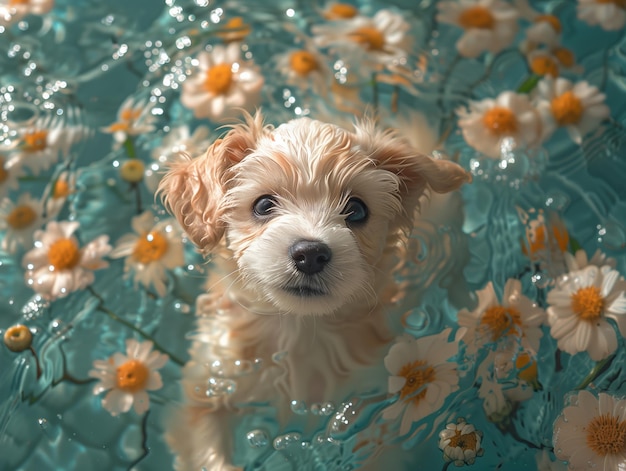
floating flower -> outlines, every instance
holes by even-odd
[[[484,289],[477,292],[478,304],[474,310],[463,309],[458,312],[458,325],[464,328],[461,339],[467,346],[468,353],[473,354],[481,347],[485,345],[497,346],[501,341],[512,341],[537,353],[542,334],[541,327],[545,318],[545,312],[528,298],[522,294],[522,286],[520,281],[516,279],[509,279],[505,284],[501,302],[498,298],[493,287],[493,283],[489,282]]]
[[[209,52],[203,51],[197,56],[198,68],[184,83],[181,98],[181,103],[193,112],[197,118],[208,118],[215,121],[220,121],[238,116],[242,109],[249,111],[258,104],[264,80],[257,66],[250,60],[243,61],[240,56],[240,45],[232,43],[225,46],[217,45]]]
[[[518,16],[517,10],[504,1],[498,0],[462,0],[458,1],[442,1],[437,4],[439,12],[437,16],[438,21],[458,26],[465,31],[456,44],[457,51],[464,57],[474,58],[486,51],[497,53],[510,45],[513,41],[517,32],[518,26],[517,22]]]
[[[538,14],[532,18],[532,24],[526,28],[525,32],[527,40],[525,47],[529,50],[535,49],[538,45],[542,46],[546,46],[549,48],[558,47],[560,40],[562,30],[562,26],[561,22],[557,16],[549,14]]]
[[[598,25],[605,30],[613,31],[617,31],[623,28],[626,23],[626,2],[623,0],[578,0],[577,11],[578,18],[593,26]]]
[[[584,269],[566,274],[557,280],[557,285],[548,293],[547,301],[550,306],[547,311],[551,335],[557,340],[558,348],[572,355],[577,353],[586,351],[594,361],[602,360],[616,351],[618,345],[615,330],[607,320],[609,318],[615,320],[622,336],[626,336],[626,283],[617,271],[608,266],[598,267],[590,264]]]
[[[559,46],[552,49],[542,48],[538,48],[530,51],[527,56],[528,66],[533,74],[544,77],[557,78],[561,73],[563,69],[572,72],[582,72],[582,68],[576,65],[576,58],[572,50]]]
[[[220,38],[224,43],[228,43],[242,41],[249,35],[252,30],[249,24],[246,23],[242,17],[237,16],[231,18],[222,26],[220,31],[216,33],[216,36]]]
[[[119,149],[130,137],[141,135],[154,131],[156,118],[152,113],[154,103],[137,100],[132,97],[128,97],[121,105],[117,114],[117,121],[110,125],[102,129],[102,131],[113,135],[115,149]]]
[[[533,209],[527,212],[518,207],[518,213],[521,220],[526,226],[525,233],[525,239],[522,243],[522,252],[526,255],[533,259],[537,258],[550,260],[559,259],[563,253],[567,251],[570,242],[569,233],[564,223],[556,213],[552,212],[546,217],[544,211],[540,208],[537,212]]]
[[[470,465],[474,463],[477,456],[482,456],[485,451],[481,448],[482,432],[476,430],[472,424],[468,424],[464,418],[458,418],[456,423],[448,423],[445,429],[439,433],[439,447],[443,452],[444,461],[451,461],[457,466]]]
[[[26,270],[25,279],[27,284],[45,299],[53,299],[64,297],[73,292],[84,288],[92,284],[95,278],[93,271],[99,269],[108,267],[108,263],[101,259],[112,250],[108,242],[108,236],[103,235],[81,247],[77,239],[73,234],[79,227],[79,223],[75,221],[50,221],[46,226],[45,230],[39,230],[34,233],[35,247],[24,255],[22,264]]]
[[[345,3],[333,2],[327,4],[322,12],[322,16],[328,20],[344,20],[351,19],[357,16],[359,13],[358,9],[353,5]]]
[[[53,183],[48,200],[46,202],[47,217],[54,218],[60,212],[68,197],[76,191],[76,175],[74,172],[62,171]]]
[[[394,394],[399,394],[399,400],[383,411],[383,417],[388,420],[392,420],[403,414],[400,427],[400,434],[406,434],[413,423],[439,410],[443,405],[447,396],[452,392],[458,389],[458,377],[455,363],[448,360],[458,353],[458,345],[457,341],[447,342],[451,330],[447,329],[438,334],[407,341],[401,340],[392,346],[384,360],[385,367],[391,375],[389,379],[389,393]]]
[[[23,176],[23,173],[21,165],[18,161],[12,161],[4,155],[0,154],[0,197],[5,196],[9,191],[19,189],[19,177]]]
[[[163,385],[160,373],[157,370],[163,367],[170,357],[157,351],[152,351],[153,345],[152,341],[139,342],[130,338],[126,343],[126,355],[117,352],[107,360],[95,360],[93,364],[94,368],[89,371],[89,376],[99,380],[92,391],[96,395],[109,391],[102,401],[102,406],[114,416],[129,411],[132,405],[137,414],[142,414],[149,409],[149,396],[147,392],[160,389]]]
[[[545,78],[537,84],[536,98],[539,102],[538,107],[545,119],[544,134],[550,134],[556,127],[565,127],[571,137],[575,142],[580,143],[585,135],[594,130],[605,120],[610,117],[610,109],[605,103],[605,94],[601,93],[598,88],[585,81],[575,83],[563,78],[553,80]]]
[[[10,351],[18,353],[30,348],[32,343],[32,334],[29,328],[23,325],[18,324],[9,328],[5,331],[3,339],[5,344]]]
[[[593,469],[600,471],[614,471],[626,469],[626,402],[606,393],[599,393],[598,399],[590,391],[581,390],[577,395],[570,398],[570,405],[564,408],[561,414],[554,423],[553,443],[556,457],[569,462],[570,471]]]
[[[329,79],[333,77],[330,69],[329,69],[323,56],[313,48],[306,48],[304,49],[291,49],[286,52],[276,56],[278,69],[286,77],[288,85],[293,85],[303,89],[310,89],[319,94],[324,95],[329,87]]]
[[[492,379],[488,376],[481,375],[481,383],[478,392],[478,396],[483,402],[483,409],[488,420],[497,424],[505,423],[509,421],[513,410],[513,404],[505,395],[503,389],[503,385]],[[482,364],[492,363],[486,361]]]
[[[166,283],[167,278],[166,271],[183,265],[185,261],[180,231],[172,219],[166,219],[155,224],[153,215],[149,210],[132,219],[132,227],[136,234],[127,234],[119,239],[115,248],[111,253],[111,258],[118,258],[125,257],[125,271],[134,275],[135,282],[140,284],[147,288],[153,285],[160,297],[166,294]]]
[[[356,16],[350,20],[315,26],[311,29],[314,35],[313,41],[317,47],[323,47],[334,46],[339,53],[356,54],[355,59],[359,58],[366,61],[384,65],[403,60],[407,57],[410,44],[410,38],[407,33],[410,29],[410,25],[403,16],[386,9],[381,9],[372,17]]]
[[[54,7],[54,0],[0,0],[0,25],[8,25],[17,22],[29,14],[40,15],[47,13]]]
[[[542,134],[542,122],[539,114],[526,95],[507,91],[502,93],[495,99],[486,99],[479,101],[470,101],[468,110],[461,108],[457,110],[458,122],[467,143],[490,158],[500,158],[505,150],[518,146],[533,146],[540,143]]]
[[[129,183],[134,184],[138,183],[143,180],[144,176],[145,166],[141,160],[136,158],[132,158],[123,162],[120,166],[120,171],[119,169],[120,176],[123,180]]]
[[[44,224],[43,211],[43,205],[39,200],[31,197],[29,193],[22,193],[15,204],[9,198],[4,198],[0,205],[0,230],[6,231],[1,243],[2,249],[10,253],[14,253],[20,246],[29,249],[33,247],[33,233]]]
[[[151,153],[152,157],[156,162],[146,168],[145,177],[146,185],[150,191],[155,192],[164,172],[161,170],[166,168],[168,163],[172,162],[181,155],[196,156],[206,151],[210,144],[210,129],[204,126],[198,126],[191,134],[188,125],[181,125],[170,130],[165,136],[159,146],[154,148]]]
[[[597,248],[590,260],[585,250],[579,249],[573,255],[568,252],[565,255],[565,260],[569,271],[572,272],[580,270],[590,265],[600,268],[607,265],[614,269],[616,268],[616,259],[609,257]]]

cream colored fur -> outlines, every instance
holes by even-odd
[[[392,336],[388,326],[388,307],[397,291],[392,274],[401,247],[413,224],[415,210],[426,192],[448,193],[470,178],[457,164],[424,156],[396,133],[379,130],[372,120],[361,121],[351,130],[302,117],[276,127],[265,125],[260,113],[233,128],[199,157],[183,159],[174,164],[159,186],[164,202],[202,253],[213,256],[206,293],[197,300],[198,327],[182,377],[186,401],[171,424],[167,439],[177,456],[177,470],[232,470],[233,430],[241,413],[248,411],[250,401],[267,402],[278,409],[278,417],[284,424],[290,419],[290,401],[320,402],[344,400],[349,393],[384,387],[385,379],[379,370]],[[331,249],[333,256],[320,273],[308,274],[297,271],[288,249],[300,239],[321,241]],[[344,208],[350,197],[359,197],[370,209],[365,224],[347,224]],[[258,218],[253,211],[254,202],[262,195],[271,195],[277,203],[269,218]],[[305,297],[295,294],[284,287],[304,285],[315,289],[319,294]]]

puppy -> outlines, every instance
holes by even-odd
[[[392,274],[399,248],[410,231],[420,199],[428,192],[447,193],[469,180],[468,174],[452,162],[432,159],[416,151],[398,135],[377,128],[372,120],[361,121],[351,130],[302,117],[276,127],[264,124],[260,112],[235,126],[200,157],[175,162],[159,186],[164,203],[202,253],[213,257],[206,293],[197,301],[198,331],[192,336],[191,357],[182,374],[186,401],[170,425],[167,440],[177,456],[177,470],[235,470],[245,465],[233,455],[236,446],[234,432],[247,411],[253,411],[252,404],[271,407],[282,426],[292,421],[291,402],[318,403],[333,401],[336,405],[358,391],[385,391],[386,376],[381,373],[382,361],[392,338],[385,311],[396,292]]]

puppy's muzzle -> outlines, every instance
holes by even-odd
[[[297,240],[289,249],[289,254],[293,261],[298,271],[308,275],[312,275],[321,272],[331,259],[332,253],[330,247],[321,241],[313,240]]]

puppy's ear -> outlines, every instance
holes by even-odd
[[[175,216],[193,243],[204,253],[210,252],[220,241],[224,234],[223,207],[222,202],[230,176],[229,172],[232,167],[239,162],[256,147],[257,140],[264,131],[262,113],[258,112],[253,116],[245,114],[245,123],[234,125],[224,138],[216,140],[203,155],[192,159],[188,156],[183,156],[177,161],[171,164],[169,170],[160,182],[157,192],[166,208]]]
[[[382,130],[377,127],[373,120],[365,120],[355,125],[355,141],[361,150],[372,159],[377,167],[390,171],[398,176],[401,184],[400,191],[403,202],[403,206],[407,209],[415,207],[423,193],[428,189],[438,193],[447,193],[460,187],[463,183],[471,181],[471,175],[460,166],[453,162],[439,159],[435,159],[423,154],[413,147],[394,130]]]

